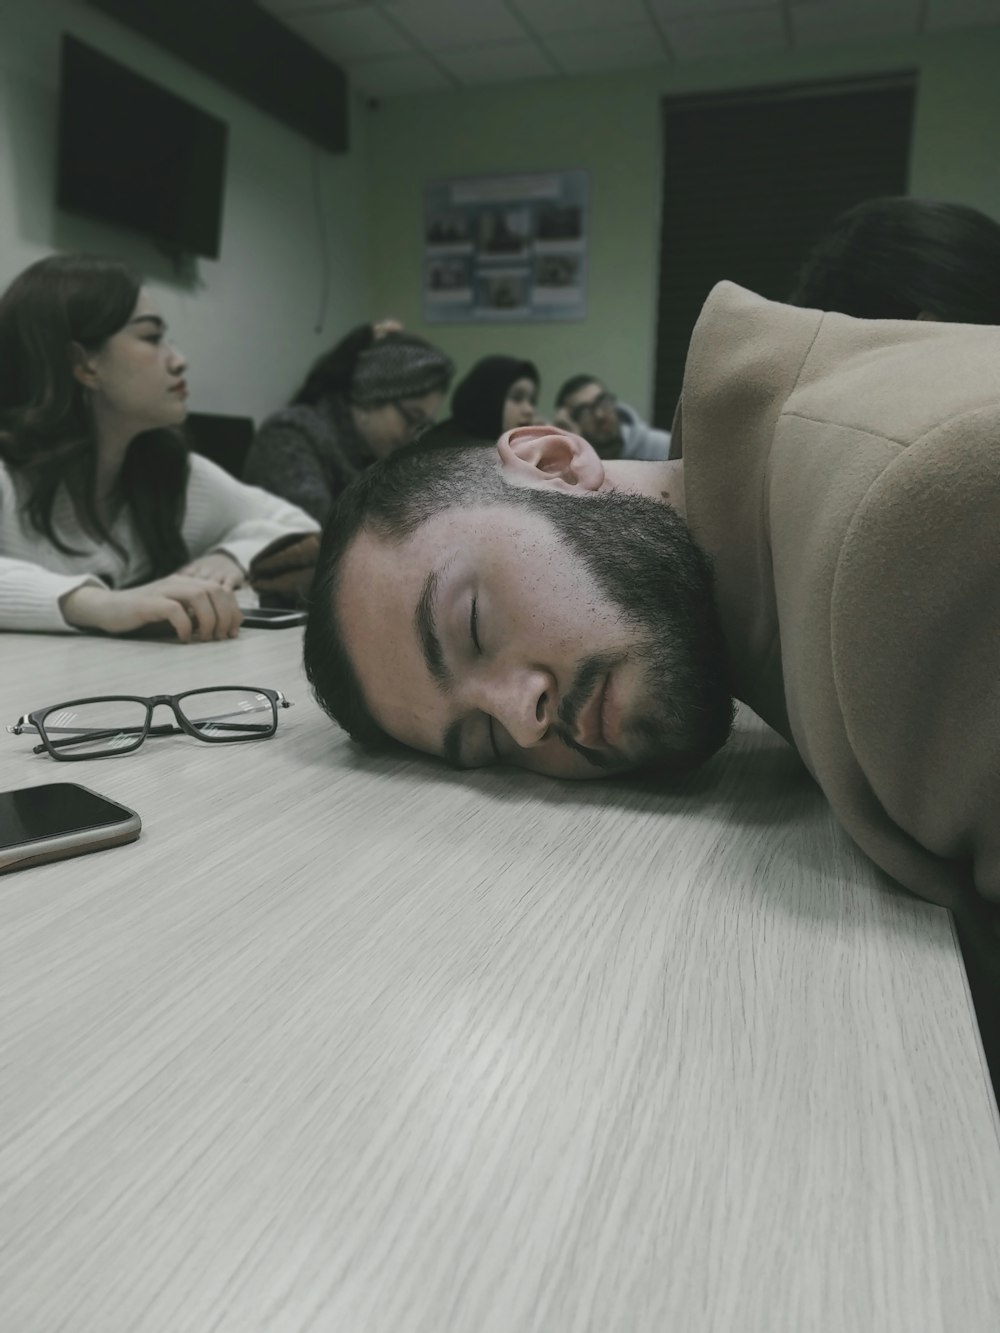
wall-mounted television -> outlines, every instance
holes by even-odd
[[[67,34],[62,38],[56,206],[141,232],[171,254],[219,257],[227,138],[226,124]]]

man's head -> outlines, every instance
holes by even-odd
[[[305,644],[306,670],[320,703],[355,739],[372,744],[390,738],[469,768],[502,761],[559,777],[596,777],[639,767],[682,773],[706,758],[724,742],[733,718],[723,638],[713,598],[711,569],[679,515],[664,502],[609,488],[602,462],[583,439],[548,427],[525,427],[502,436],[496,453],[479,448],[397,454],[371,468],[338,501],[324,533]]]
[[[602,458],[619,458],[622,450],[621,422],[617,410],[617,398],[598,380],[589,374],[578,374],[564,382],[556,397],[556,424],[580,435],[589,442]]]

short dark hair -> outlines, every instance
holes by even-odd
[[[571,396],[587,385],[593,383],[602,384],[598,377],[590,374],[577,374],[566,380],[559,389],[555,402],[556,409],[561,408]]]
[[[915,319],[921,312],[951,323],[1000,324],[1000,225],[985,214],[965,205],[901,197],[885,197],[866,201],[841,214],[807,257],[787,303],[863,318]]]
[[[346,649],[334,603],[344,558],[355,537],[366,531],[391,540],[402,541],[435,514],[452,507],[467,507],[479,503],[517,503],[521,491],[503,482],[497,453],[478,446],[457,448],[401,450],[372,465],[338,497],[325,525],[309,602],[310,612],[304,639],[304,667],[314,693],[322,708],[354,739],[370,747],[383,748],[395,744],[372,716]]]

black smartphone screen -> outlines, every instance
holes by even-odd
[[[14,847],[25,843],[92,828],[110,826],[127,821],[133,813],[127,808],[78,785],[70,783],[52,783],[0,793],[0,847]]]

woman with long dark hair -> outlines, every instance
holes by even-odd
[[[245,478],[293,501],[322,523],[339,493],[377,459],[414,442],[433,424],[453,375],[453,363],[443,352],[418,336],[405,332],[395,320],[357,326],[316,361],[290,403],[263,422],[246,459]]]
[[[0,629],[58,631],[80,628],[119,634],[167,621],[182,641],[235,636],[242,618],[233,590],[243,583],[252,558],[279,536],[314,531],[317,525],[297,508],[238,481],[187,448],[180,430],[186,415],[185,359],[166,336],[166,324],[136,274],[117,261],[72,253],[43,259],[22,272],[0,298]]]

